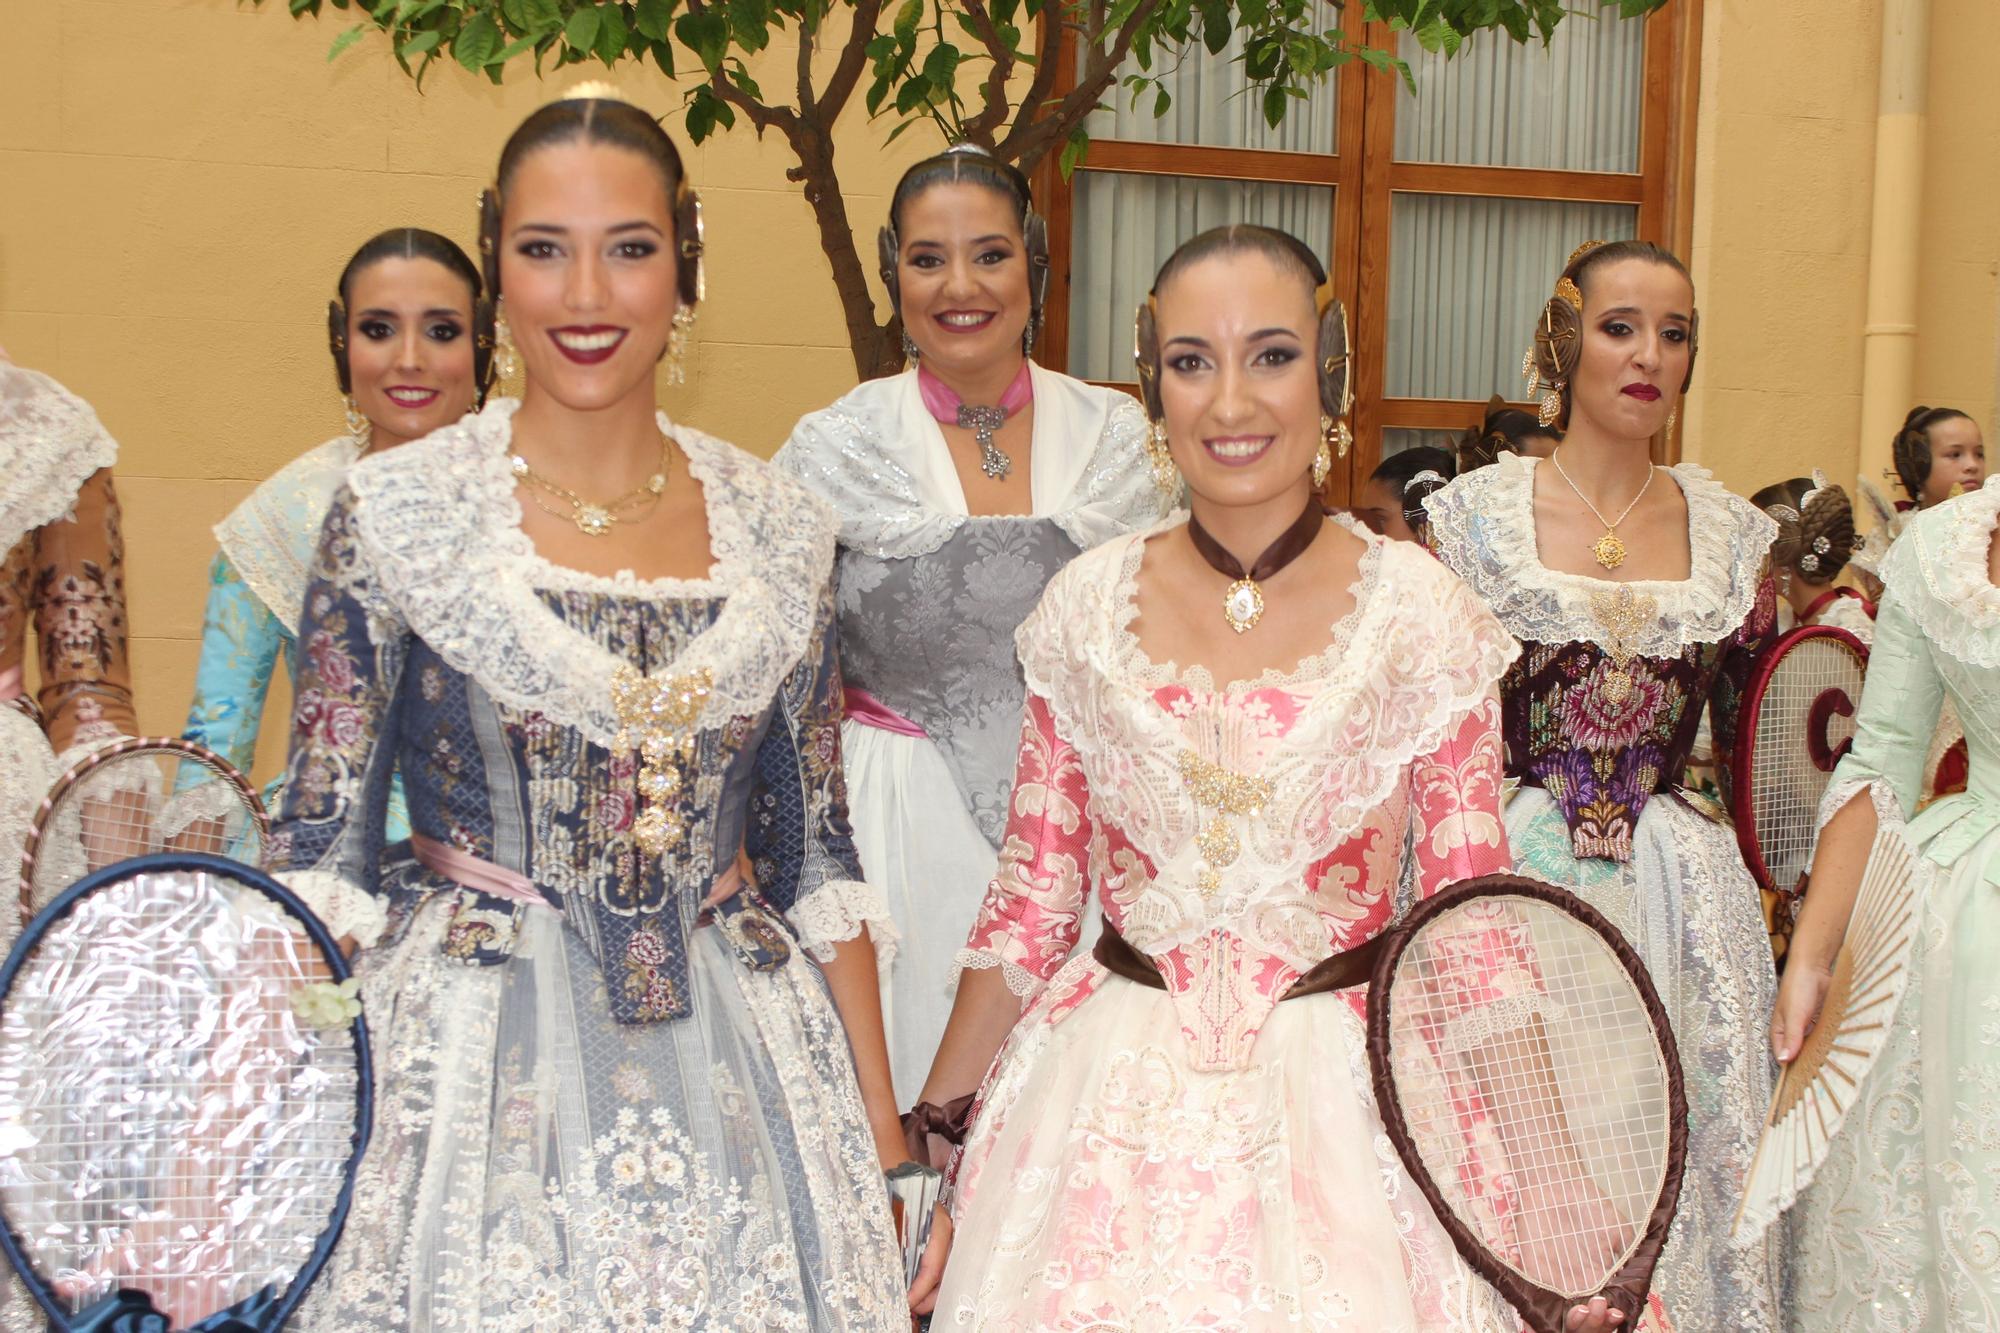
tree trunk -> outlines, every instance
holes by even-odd
[[[867,271],[857,250],[834,160],[834,149],[830,136],[820,127],[801,122],[790,138],[799,161],[798,174],[818,225],[822,249],[831,265],[858,378],[873,378],[900,368],[899,326],[893,318],[887,325],[878,323]]]

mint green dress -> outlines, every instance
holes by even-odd
[[[1822,821],[1865,791],[1885,821],[1905,821],[1911,839],[1937,872],[1928,887],[1910,983],[1885,1049],[1796,1215],[1796,1292],[1789,1323],[1802,1333],[2000,1330],[2000,620],[2000,589],[1989,576],[1989,554],[2000,519],[2000,476],[1979,490],[1916,515],[1882,563],[1883,595],[1854,747],[1841,763],[1822,809]],[[1941,705],[1954,705],[1966,732],[1970,761],[1968,789],[1919,808],[1925,766]]]

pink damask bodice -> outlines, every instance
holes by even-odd
[[[1496,683],[1517,648],[1457,579],[1416,548],[1375,543],[1365,561],[1357,608],[1326,653],[1289,676],[1226,689],[1146,663],[1128,629],[1143,537],[1093,550],[1063,573],[1019,637],[1030,689],[1018,775],[999,869],[961,959],[966,966],[1000,966],[1016,994],[1034,994],[1056,975],[1077,941],[1086,893],[1097,893],[1107,919],[1161,970],[1197,1069],[1241,1068],[1249,1063],[1259,1030],[1288,985],[1320,960],[1364,942],[1389,924],[1405,881],[1419,894],[1508,864],[1500,811],[1502,756]]]

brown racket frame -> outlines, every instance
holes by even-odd
[[[1386,932],[1369,987],[1366,1042],[1373,1089],[1384,1127],[1398,1156],[1465,1261],[1504,1297],[1535,1333],[1566,1333],[1568,1312],[1577,1301],[1532,1283],[1496,1256],[1452,1210],[1426,1168],[1412,1138],[1391,1071],[1390,1006],[1383,1002],[1403,955],[1416,934],[1437,917],[1476,898],[1524,897],[1558,909],[1596,932],[1604,940],[1638,992],[1652,1020],[1665,1058],[1668,1102],[1668,1143],[1663,1186],[1636,1248],[1601,1292],[1611,1307],[1624,1313],[1624,1329],[1636,1328],[1679,1200],[1687,1154],[1687,1109],[1683,1071],[1669,1019],[1640,956],[1610,921],[1571,891],[1514,874],[1497,873],[1464,880],[1423,901]]]
[[[1769,681],[1780,661],[1798,644],[1815,639],[1837,639],[1856,651],[1865,677],[1870,650],[1852,632],[1833,626],[1805,624],[1785,633],[1759,654],[1742,697],[1735,747],[1730,758],[1730,811],[1742,857],[1760,888],[1792,900],[1801,895],[1802,884],[1778,885],[1768,866],[1757,834],[1753,788],[1755,735]],[[1823,754],[1812,754],[1814,765],[1830,775],[1852,741]],[[1846,717],[1859,710],[1859,695],[1847,699]]]
[[[96,748],[55,779],[39,806],[22,851],[19,897],[21,920],[24,927],[36,914],[33,898],[33,874],[42,843],[57,802],[73,788],[109,762],[137,752],[169,752],[198,761],[231,786],[251,814],[258,834],[260,851],[269,844],[269,818],[262,801],[243,775],[224,758],[197,742],[175,737],[131,737]]]

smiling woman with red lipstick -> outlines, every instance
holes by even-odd
[[[918,163],[899,182],[880,244],[884,276],[917,364],[901,375],[870,381],[801,421],[775,461],[833,504],[841,520],[839,632],[847,688],[846,772],[861,860],[884,887],[902,940],[885,993],[893,1072],[901,1100],[912,1101],[933,1056],[949,1009],[952,966],[998,860],[1024,690],[1011,638],[1054,574],[1083,549],[1155,521],[1170,509],[1178,488],[1157,486],[1145,459],[1145,417],[1134,399],[1036,366],[1029,359],[1048,275],[1046,235],[1020,173],[975,148],[962,147]]]
[[[1509,775],[1521,785],[1506,807],[1507,834],[1522,873],[1571,887],[1619,925],[1644,957],[1672,1017],[1689,1085],[1690,1148],[1680,1207],[1655,1283],[1680,1328],[1776,1329],[1783,1251],[1771,1240],[1739,1248],[1726,1236],[1768,1107],[1774,1073],[1763,1029],[1776,984],[1759,896],[1729,829],[1683,795],[1682,782],[1704,710],[1712,712],[1717,747],[1726,751],[1735,733],[1735,703],[1756,653],[1775,633],[1775,587],[1768,564],[1776,523],[1693,466],[1654,467],[1650,441],[1667,427],[1693,372],[1698,328],[1692,283],[1676,257],[1646,242],[1586,245],[1570,259],[1535,327],[1530,391],[1547,386],[1541,419],[1566,430],[1562,443],[1546,461],[1506,453],[1427,499],[1436,550],[1488,603],[1525,649],[1502,683]]]
[[[1294,238],[1258,226],[1226,226],[1195,237],[1169,258],[1137,323],[1138,365],[1160,466],[1185,475],[1191,514],[1100,545],[1062,570],[1018,636],[1029,692],[1005,851],[964,953],[953,1015],[925,1092],[924,1116],[979,1091],[954,1172],[955,1246],[939,1297],[940,1321],[1010,1333],[1090,1327],[1332,1327],[1423,1333],[1513,1333],[1519,1321],[1463,1260],[1387,1151],[1362,1052],[1367,946],[1394,918],[1402,885],[1424,893],[1503,866],[1497,682],[1517,650],[1494,616],[1425,551],[1324,513],[1317,496],[1347,402],[1346,320],[1315,255]],[[1086,899],[1101,897],[1106,927],[1095,948],[1072,958]],[[1571,1312],[1569,1328],[1604,1333],[1624,1322],[1598,1298]]]
[[[267,691],[280,657],[296,667],[295,632],[309,567],[332,496],[357,458],[403,445],[459,418],[483,399],[493,339],[492,313],[477,270],[459,246],[433,231],[398,227],[367,241],[346,264],[329,307],[328,341],[348,417],[348,431],[287,464],[231,512],[214,530],[221,548],[213,561],[194,696],[184,732],[247,773],[255,758]],[[385,835],[392,842],[408,833],[399,786],[387,812]],[[276,804],[276,783],[265,797]]]
[[[353,946],[381,1048],[399,1053],[380,1076],[375,1136],[340,1249],[303,1320],[310,1329],[418,1331],[440,1326],[590,1329],[756,1325],[874,1333],[906,1322],[910,1305],[881,1169],[906,1161],[880,1026],[876,949],[893,941],[881,895],[860,879],[841,786],[830,513],[791,478],[658,410],[655,371],[680,359],[703,290],[700,204],[659,122],[611,93],[582,89],[531,114],[509,139],[482,207],[481,250],[523,373],[523,391],[407,447],[357,462],[329,510],[305,603],[288,784],[271,839],[286,878]],[[392,770],[406,781],[412,836],[384,849],[378,837]]]

